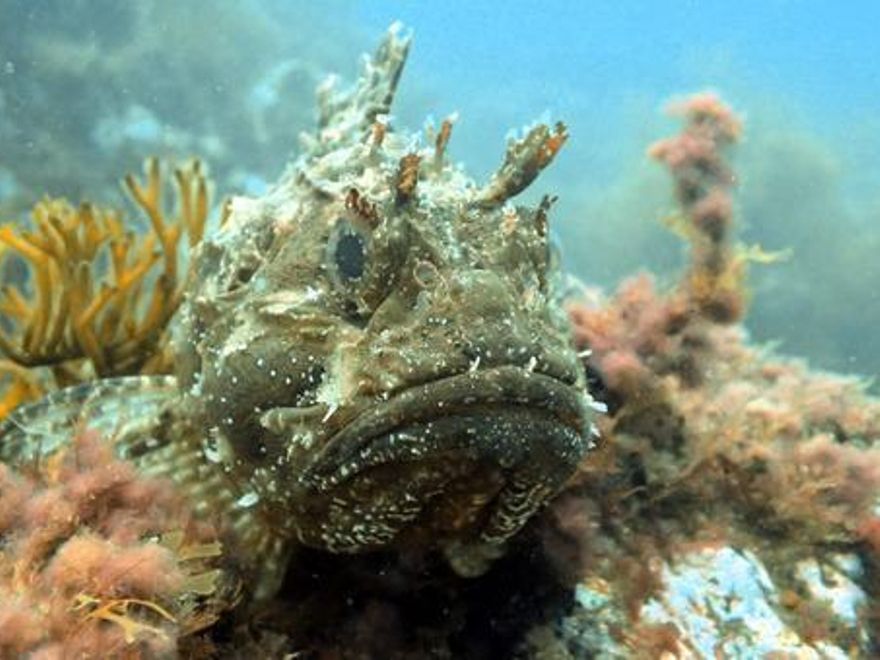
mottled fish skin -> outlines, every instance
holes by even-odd
[[[42,457],[53,453],[69,441],[71,430],[79,425],[102,431],[107,436],[138,435],[133,426],[144,420],[150,428],[152,420],[160,415],[161,410],[178,396],[177,380],[172,376],[134,376],[108,379],[83,384],[57,391],[34,403],[20,407],[0,423],[0,461],[13,464],[37,463]]]
[[[259,199],[235,198],[227,206],[222,230],[205,240],[194,255],[195,273],[175,327],[177,378],[154,382],[148,405],[126,409],[131,420],[114,410],[120,451],[148,473],[173,477],[200,507],[228,518],[255,566],[257,598],[272,594],[290,550],[300,543],[337,552],[357,552],[397,544],[422,544],[443,550],[459,574],[477,575],[526,521],[570,476],[590,446],[591,403],[564,313],[557,299],[546,226],[546,203],[535,209],[510,206],[505,199],[526,186],[553,154],[537,153],[535,171],[516,170],[516,152],[534,147],[526,141],[510,147],[503,169],[482,189],[434,148],[419,149],[417,136],[391,131],[387,117],[410,42],[393,26],[354,89],[343,95],[328,87],[318,92],[321,111],[318,134],[307,139],[305,152],[273,189]],[[0,437],[1,447],[33,425],[31,413]],[[113,398],[108,386],[98,399]],[[16,452],[0,449],[4,461]],[[543,141],[545,126],[533,131]]]

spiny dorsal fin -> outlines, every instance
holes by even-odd
[[[365,59],[363,72],[355,87],[342,93],[334,89],[334,79],[330,78],[318,90],[319,120],[317,141],[311,146],[315,155],[320,155],[345,144],[352,144],[361,140],[365,131],[372,131],[377,118],[389,113],[400,77],[407,57],[411,41],[410,33],[403,34],[402,26],[398,23],[393,23],[373,56]]]
[[[475,200],[476,205],[482,208],[496,208],[502,206],[509,199],[517,195],[530,185],[538,175],[555,157],[568,138],[567,128],[562,122],[558,122],[553,129],[544,124],[539,124],[531,128],[525,136],[520,139],[511,139],[508,144],[504,161],[488,183],[477,194]]]

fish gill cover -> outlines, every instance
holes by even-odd
[[[692,657],[765,653],[870,653],[877,643],[878,496],[880,408],[858,379],[823,374],[748,342],[739,324],[747,311],[746,265],[775,257],[735,242],[734,175],[726,157],[743,132],[739,118],[715,94],[701,93],[674,104],[683,131],[648,150],[672,173],[679,210],[668,223],[690,248],[689,264],[676,285],[664,287],[645,274],[624,282],[613,296],[568,282],[557,269],[547,236],[553,196],[529,208],[511,202],[559,152],[569,135],[563,125],[536,124],[511,140],[495,175],[480,185],[448,158],[453,119],[431,128],[424,147],[389,114],[410,42],[394,25],[349,92],[320,88],[318,128],[279,182],[257,197],[234,197],[221,203],[217,225],[206,228],[210,187],[199,164],[176,169],[177,207],[165,208],[160,165],[151,160],[145,182],[126,179],[147,231],[103,207],[48,200],[36,203],[33,229],[3,226],[5,270],[3,348],[7,361],[0,492],[0,651],[8,655],[174,657],[278,656],[311,652],[320,657]],[[809,577],[816,569],[843,586],[853,605],[844,609]],[[687,579],[696,584],[696,606],[678,601]],[[711,572],[735,569],[744,576],[730,585]]]

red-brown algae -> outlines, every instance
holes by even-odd
[[[635,565],[650,566],[653,558],[672,563],[693,553],[693,540],[714,529],[710,542],[755,548],[779,585],[798,584],[789,571],[796,558],[832,562],[843,552],[862,556],[867,565],[877,564],[876,510],[880,488],[880,449],[874,448],[880,429],[880,406],[858,379],[811,371],[801,362],[776,356],[771,350],[750,346],[743,331],[734,324],[745,311],[744,279],[732,244],[733,210],[730,188],[735,178],[718,151],[739,139],[741,125],[716,96],[700,95],[678,106],[687,121],[682,136],[657,143],[650,153],[670,167],[687,230],[682,232],[692,244],[691,263],[680,284],[667,292],[660,291],[645,274],[624,283],[616,294],[603,302],[569,306],[577,343],[592,350],[586,361],[614,404],[608,418],[602,421],[602,463],[597,468],[588,460],[566,494],[564,511],[577,511],[572,499],[579,490],[599,513],[601,527],[613,540],[603,553],[593,541],[582,565],[589,574],[609,575],[633,617],[652,594],[624,597],[632,575],[619,569],[621,555],[639,558]],[[808,646],[819,641],[866,648],[873,642],[853,634],[853,624],[818,627],[810,623],[817,603],[781,613]],[[875,638],[878,632],[867,611],[861,611],[862,622]],[[868,594],[876,592],[869,583],[861,584]],[[558,529],[577,528],[564,521]],[[662,414],[645,415],[646,407]]]
[[[234,602],[222,600],[234,592],[233,583],[225,584],[216,564],[221,552],[217,533],[208,523],[197,521],[171,483],[139,476],[133,466],[114,458],[112,444],[91,431],[74,437],[69,447],[22,475],[0,464],[0,656],[5,657],[65,658],[72,657],[173,657],[178,650],[178,638],[210,623]]]

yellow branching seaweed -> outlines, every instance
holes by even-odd
[[[154,635],[163,639],[168,639],[168,634],[161,628],[146,623],[131,613],[132,609],[137,608],[143,612],[148,612],[172,624],[177,623],[173,615],[156,603],[149,601],[133,598],[105,600],[84,594],[78,594],[75,599],[73,611],[85,611],[85,620],[101,620],[117,625],[122,629],[126,643],[131,644],[145,636]]]
[[[4,387],[2,396],[0,396],[0,419],[4,418],[21,403],[36,399],[44,394],[44,389],[36,375],[26,368],[9,360],[0,360],[0,383],[0,387]]]
[[[76,208],[63,200],[45,199],[33,208],[33,230],[17,230],[11,223],[0,227],[0,243],[22,257],[31,270],[27,288],[7,285],[0,289],[0,313],[8,323],[0,329],[0,349],[12,362],[25,367],[51,366],[56,379],[70,372],[63,369],[69,362],[87,360],[97,376],[112,376],[161,370],[162,343],[167,324],[180,304],[184,283],[181,275],[181,238],[185,235],[190,249],[202,239],[209,208],[207,180],[198,161],[175,171],[176,215],[168,217],[163,202],[164,183],[158,160],[148,160],[143,182],[130,175],[124,181],[129,194],[150,222],[147,233],[136,232],[120,213],[85,203]],[[13,388],[8,388],[1,405],[12,405]]]

